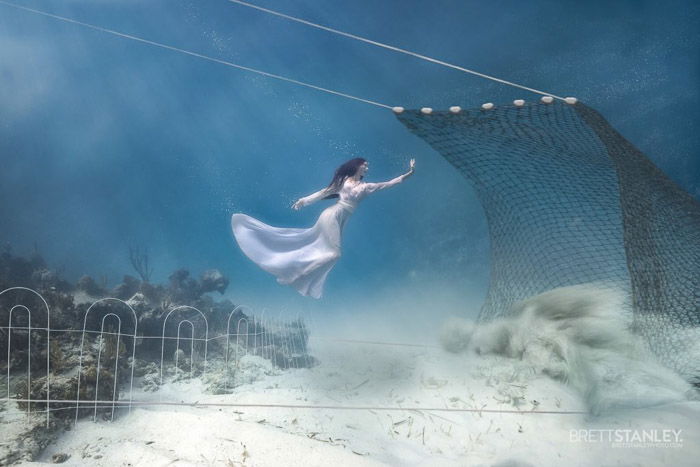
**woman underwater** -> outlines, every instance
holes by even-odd
[[[292,209],[298,210],[321,199],[338,198],[337,202],[323,211],[314,226],[306,229],[273,227],[247,215],[238,213],[232,216],[231,223],[234,236],[244,254],[264,270],[276,276],[278,283],[292,286],[305,296],[320,298],[327,275],[340,257],[342,232],[345,223],[362,199],[371,193],[399,184],[414,173],[415,159],[410,160],[409,171],[387,182],[369,183],[361,181],[370,166],[364,158],[354,158],[338,167],[329,185],[321,190],[298,200],[292,205]]]

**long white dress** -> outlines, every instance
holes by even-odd
[[[389,181],[376,183],[354,182],[348,178],[338,192],[327,188],[301,199],[302,205],[306,206],[331,194],[339,194],[338,201],[324,210],[314,225],[307,229],[273,227],[245,214],[237,213],[232,216],[231,223],[233,234],[244,254],[264,270],[276,276],[279,283],[289,285],[297,289],[301,295],[321,298],[326,277],[341,255],[341,243],[343,227],[362,199],[371,193],[394,185],[403,181],[400,176]]]

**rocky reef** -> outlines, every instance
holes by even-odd
[[[150,276],[140,270],[140,279],[126,274],[116,287],[83,275],[75,284],[61,278],[58,272],[49,268],[37,252],[28,258],[13,255],[7,246],[0,251],[0,293],[0,325],[0,373],[10,375],[3,391],[10,400],[0,405],[0,424],[9,436],[0,448],[0,465],[32,460],[64,429],[80,418],[111,419],[119,412],[119,399],[128,399],[130,390],[157,391],[161,383],[200,377],[211,393],[229,393],[260,375],[313,366],[316,360],[307,353],[308,330],[302,321],[275,323],[263,321],[249,314],[230,300],[216,300],[212,293],[224,294],[230,282],[219,270],[211,269],[193,278],[185,268],[174,271],[166,284],[155,284],[143,278]]]

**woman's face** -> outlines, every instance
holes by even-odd
[[[358,169],[357,175],[361,176],[360,177],[364,176],[367,172],[369,168],[369,165],[367,161],[365,161]]]

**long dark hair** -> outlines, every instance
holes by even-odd
[[[347,161],[337,168],[331,181],[327,187],[335,191],[340,189],[347,178],[354,176],[362,165],[367,161],[363,158],[354,158]],[[338,198],[339,194],[332,194],[323,198],[324,199]]]

